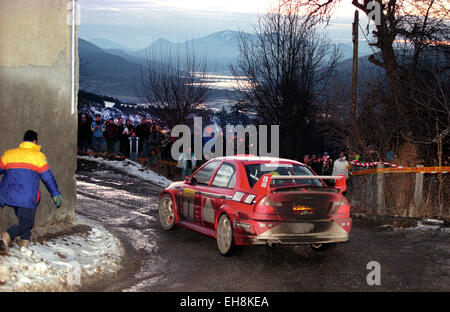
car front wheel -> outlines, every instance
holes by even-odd
[[[217,245],[220,253],[224,256],[231,255],[234,245],[233,230],[231,222],[227,215],[223,214],[219,219],[217,227]]]
[[[174,208],[171,196],[168,194],[164,194],[160,200],[158,209],[159,213],[159,217],[160,223],[161,228],[167,231],[170,230],[174,227],[175,223],[174,211],[173,210]]]

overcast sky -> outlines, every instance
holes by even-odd
[[[171,41],[178,42],[194,38],[205,36],[217,31],[228,30],[238,30],[250,32],[253,30],[252,25],[256,22],[258,15],[266,13],[269,8],[278,2],[276,0],[79,0],[81,11],[81,24],[79,30],[80,37],[87,39],[101,38],[108,39],[132,49],[144,48],[160,37]],[[350,0],[335,13],[336,18],[328,27],[332,37],[338,41],[351,40],[351,25],[354,9],[350,4]]]

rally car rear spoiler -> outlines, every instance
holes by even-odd
[[[326,180],[335,180],[336,182],[334,188],[339,190],[339,192],[345,192],[347,188],[346,185],[346,180],[344,175],[330,176],[311,176],[307,175],[295,176],[274,176],[269,173],[262,175],[256,183],[253,188],[257,191],[265,191],[270,192],[270,187],[272,180],[293,180],[293,179],[297,180],[302,179],[309,180],[313,179]]]

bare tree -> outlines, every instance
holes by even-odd
[[[186,123],[187,118],[195,109],[200,104],[204,103],[208,96],[209,88],[206,79],[206,60],[198,58],[187,45],[183,58],[179,52],[175,52],[175,56],[172,55],[173,51],[163,51],[157,57],[153,51],[147,58],[147,63],[144,67],[140,81],[136,91],[137,95],[143,102],[153,105],[153,113],[167,125],[170,127],[180,124]]]
[[[251,39],[241,32],[239,43],[240,54],[236,66],[231,68],[233,74],[236,78],[242,99],[239,107],[256,112],[264,124],[280,124],[281,142],[281,153],[287,157],[300,158],[312,139],[316,109],[328,80],[332,75],[340,56],[339,50],[324,37],[319,30],[316,19],[301,15],[297,7],[293,5],[278,5],[274,10],[259,18],[258,22],[255,26],[256,40]],[[242,76],[248,78],[243,81]]]
[[[406,141],[423,145],[422,151],[426,150],[431,142],[436,142],[435,124],[437,120],[442,135],[448,134],[449,121],[448,108],[448,92],[449,48],[448,43],[450,38],[449,15],[449,1],[443,0],[284,0],[282,4],[290,6],[294,5],[303,9],[310,15],[328,22],[336,7],[343,2],[350,2],[356,8],[364,12],[367,16],[376,19],[374,24],[366,30],[372,29],[370,44],[375,49],[375,53],[369,56],[369,61],[384,70],[386,79],[380,82],[373,81],[370,87],[364,91],[377,102],[372,109],[380,118],[379,128],[391,133],[388,137],[400,144]],[[367,129],[360,129],[360,133]]]

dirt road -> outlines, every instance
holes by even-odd
[[[157,206],[160,187],[144,181],[116,172],[104,165],[80,159],[77,174],[77,213],[100,222],[120,239],[127,251],[124,270],[115,280],[100,280],[96,286],[86,290],[109,291],[301,291],[450,291],[450,246],[449,231],[393,230],[365,224],[355,219],[351,233],[350,242],[339,246],[331,256],[323,257],[315,255],[308,246],[281,246],[274,248],[261,246],[240,248],[233,257],[223,257],[218,253],[215,240],[181,228],[166,232],[159,227]],[[368,272],[367,263],[371,261],[378,261],[381,266],[381,286],[368,286],[366,279]]]

